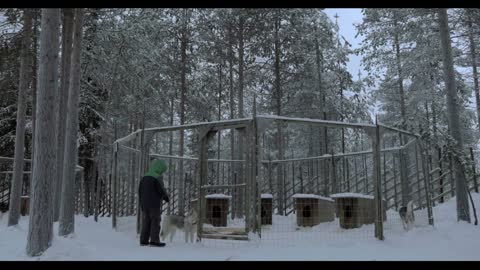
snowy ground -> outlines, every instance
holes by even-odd
[[[76,234],[70,238],[55,237],[51,246],[41,257],[31,258],[25,255],[26,240],[28,228],[28,218],[22,217],[20,224],[14,227],[6,227],[7,219],[5,214],[0,220],[0,260],[480,260],[480,227],[462,222],[456,222],[455,201],[451,200],[434,208],[435,227],[426,225],[421,213],[416,216],[420,223],[410,231],[404,231],[395,216],[395,212],[390,212],[385,227],[385,241],[380,241],[373,238],[373,225],[364,226],[360,229],[343,230],[338,227],[338,221],[320,225],[310,229],[296,229],[293,219],[275,216],[273,222],[281,225],[268,227],[264,227],[262,240],[255,240],[230,243],[223,240],[211,240],[193,244],[184,244],[183,233],[177,233],[173,243],[168,243],[166,248],[140,247],[135,232],[135,218],[120,219],[118,232],[112,231],[110,218],[101,218],[97,224],[92,218],[76,217]],[[480,194],[473,194],[477,208],[480,208]],[[54,224],[57,233],[58,224]]]

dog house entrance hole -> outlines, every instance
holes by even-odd
[[[213,209],[212,217],[215,218],[221,218],[221,207],[219,206],[213,206],[213,207],[212,211]]]
[[[307,206],[304,206],[302,213],[303,217],[311,217],[311,209],[310,205],[305,205]]]
[[[345,207],[345,217],[348,218],[352,218],[353,214],[352,207],[353,206],[347,205]]]

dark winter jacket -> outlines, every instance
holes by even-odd
[[[166,171],[167,167],[163,160],[155,160],[150,167],[149,171],[147,173],[141,180],[139,186],[139,197],[140,205],[142,209],[149,208],[159,208],[162,200],[169,202],[168,194],[164,187],[162,174]]]

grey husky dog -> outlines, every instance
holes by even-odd
[[[196,229],[196,225],[198,221],[198,216],[195,209],[191,208],[185,217],[177,215],[165,215],[162,224],[162,229],[161,233],[162,241],[169,237],[171,243],[175,234],[177,229],[183,229],[185,233],[185,242],[188,243],[189,241],[193,243],[194,241],[194,236]]]
[[[402,220],[402,223],[405,230],[409,230],[412,227],[415,220],[414,216],[413,207],[413,201],[409,201],[407,205],[408,206],[404,206],[399,209],[399,214]]]

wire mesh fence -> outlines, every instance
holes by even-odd
[[[404,219],[398,213],[411,200],[414,204],[417,225],[430,224],[431,173],[416,135],[402,135],[408,139],[403,141],[398,130],[392,128],[394,135],[379,135],[379,126],[336,123],[326,121],[325,125],[345,125],[350,128],[359,128],[364,131],[367,142],[371,142],[372,149],[366,150],[349,147],[358,150],[349,152],[342,146],[344,152],[327,154],[304,158],[265,159],[264,150],[266,140],[275,138],[275,133],[265,134],[265,128],[258,132],[254,121],[242,126],[243,131],[234,132],[245,137],[241,159],[220,159],[222,146],[227,145],[226,140],[213,129],[218,123],[211,124],[207,130],[188,132],[197,135],[198,139],[193,141],[200,146],[190,152],[199,157],[178,156],[154,153],[149,149],[134,149],[142,153],[149,153],[149,159],[160,158],[165,160],[169,168],[163,177],[171,201],[162,205],[163,215],[178,216],[186,221],[192,210],[199,211],[197,232],[203,245],[215,247],[243,244],[243,240],[268,242],[277,245],[290,245],[304,241],[316,241],[365,239],[402,232]],[[138,185],[141,174],[133,174],[127,171],[120,171],[113,194],[118,197],[117,207],[124,209],[121,200],[126,200],[130,206],[136,198],[131,187]],[[138,160],[127,155],[119,149],[116,154],[121,157],[116,164],[132,170],[131,161]],[[208,150],[216,147],[208,144],[216,134],[218,139],[217,152]],[[158,129],[172,132],[183,127],[167,127]],[[133,210],[126,214],[118,210],[119,218],[137,213]],[[292,119],[286,120],[314,123],[318,120]],[[295,138],[308,138],[305,134],[297,133]],[[183,236],[175,236],[174,241],[184,241]],[[275,149],[268,148],[268,153],[275,153]],[[229,128],[230,121],[221,128]],[[263,143],[259,143],[259,138],[263,138]],[[198,125],[186,125],[190,128]],[[134,138],[129,134],[128,139]]]

